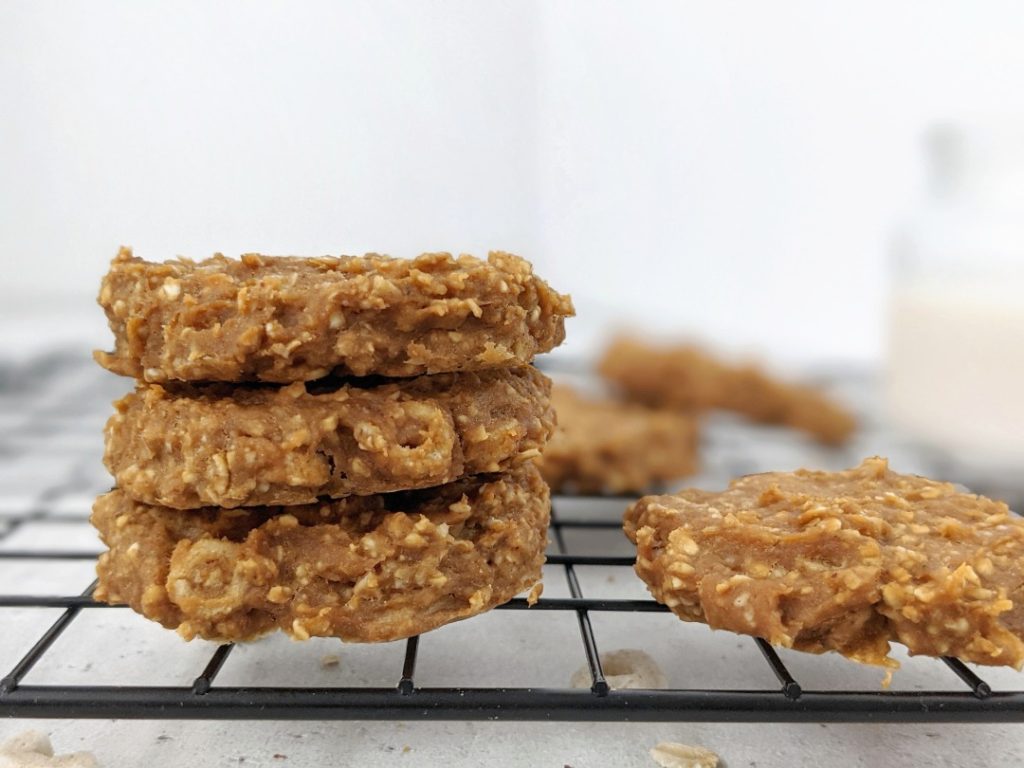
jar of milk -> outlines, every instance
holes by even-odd
[[[978,491],[998,492],[1015,500],[1024,497],[1024,121],[991,120],[938,126],[927,137],[929,180],[923,205],[899,230],[894,245],[885,388],[889,415],[895,426],[953,460],[952,477]]]

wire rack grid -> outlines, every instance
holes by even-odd
[[[578,658],[590,675],[590,688],[569,688],[570,667],[554,685],[523,685],[514,665],[508,666],[501,685],[422,685],[421,638],[406,640],[389,685],[275,685],[219,683],[218,678],[236,647],[219,645],[197,664],[190,684],[162,685],[141,672],[107,685],[78,681],[33,683],[32,672],[44,659],[60,652],[60,639],[88,613],[126,610],[97,603],[91,597],[94,584],[80,584],[81,592],[28,590],[0,577],[0,626],[11,648],[25,647],[0,681],[0,716],[30,718],[215,719],[477,719],[603,721],[1012,722],[1024,718],[1024,693],[1014,672],[1005,687],[987,683],[973,669],[955,659],[925,660],[916,689],[884,691],[875,685],[801,685],[792,663],[852,664],[833,658],[790,655],[790,663],[761,639],[738,638],[741,655],[760,657],[769,686],[685,685],[687,676],[704,666],[717,643],[693,645],[680,633],[676,646],[683,682],[666,689],[612,689],[603,670],[601,632],[594,627],[596,615],[636,624],[640,615],[663,614],[668,610],[651,599],[598,588],[580,576],[581,569],[602,569],[608,583],[631,584],[633,559],[623,548],[620,518],[626,498],[554,498],[546,582],[559,570],[564,594],[544,597],[531,608],[520,596],[498,610],[571,617],[579,645],[567,657]],[[86,547],[90,498],[104,487],[99,465],[100,428],[118,384],[75,355],[54,354],[0,370],[0,576],[13,564],[43,575],[67,563],[90,564],[98,555],[98,543]],[[781,431],[761,433],[756,451],[743,427],[728,420],[710,427],[704,450],[707,471],[720,479],[795,460],[807,446]],[[57,611],[54,620],[33,635],[5,617],[5,612],[37,612]],[[111,641],[94,632],[78,639],[101,667]],[[866,446],[854,445],[847,452],[819,455],[817,464],[845,465]],[[541,630],[532,637],[536,654],[560,652]],[[500,650],[505,639],[498,632],[481,643]],[[712,631],[698,625],[686,625],[706,641]],[[454,645],[443,650],[452,657],[469,651]],[[916,467],[929,463],[918,455],[905,460]],[[647,640],[639,628],[634,641],[642,649]]]

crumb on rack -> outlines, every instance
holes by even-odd
[[[622,649],[599,655],[600,663],[607,683],[611,689],[663,689],[667,686],[665,676],[658,664],[651,656],[642,650],[630,649]],[[575,672],[570,681],[571,688],[589,688],[592,682],[589,666],[585,665]]]
[[[720,757],[714,752],[701,746],[694,746],[673,742],[660,742],[648,752],[660,768],[717,768]]]
[[[543,582],[537,582],[532,587],[527,597],[527,603],[531,607],[537,603],[543,592]]]

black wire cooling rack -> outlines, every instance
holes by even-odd
[[[420,638],[410,638],[389,686],[288,687],[218,684],[218,676],[235,647],[222,644],[196,670],[192,685],[158,685],[142,675],[113,684],[26,684],[26,676],[49,655],[58,653],[59,639],[87,612],[128,610],[93,602],[91,583],[78,594],[21,594],[14,583],[0,583],[0,633],[17,633],[4,612],[59,610],[57,618],[38,636],[7,636],[29,647],[0,680],[0,716],[30,718],[389,720],[437,719],[607,721],[1005,722],[1024,719],[1024,690],[997,690],[957,659],[933,660],[935,684],[921,690],[804,688],[773,648],[760,639],[737,638],[749,654],[761,656],[777,685],[734,689],[713,685],[655,690],[611,690],[602,667],[599,635],[591,618],[610,613],[623,620],[668,610],[652,600],[584,593],[579,568],[601,567],[631,579],[633,559],[616,547],[589,555],[573,544],[581,533],[596,541],[622,542],[618,515],[588,516],[588,503],[609,505],[609,499],[554,498],[547,580],[561,569],[567,596],[543,597],[532,608],[520,597],[499,608],[504,611],[554,612],[572,617],[592,684],[588,688],[522,686],[511,671],[506,686],[422,686],[417,683]],[[0,568],[16,562],[43,573],[69,561],[92,562],[98,549],[67,549],[58,530],[87,525],[89,497],[103,487],[98,470],[102,426],[109,400],[123,384],[96,373],[88,362],[74,356],[56,354],[0,371]],[[734,424],[710,436],[705,462],[717,465],[723,476],[761,468]],[[800,443],[775,443],[773,456],[780,457]],[[779,433],[763,433],[761,443],[792,439]],[[80,639],[94,644],[102,658],[106,637]],[[30,529],[37,531],[31,547],[17,544]],[[822,460],[843,465],[849,457],[832,454]],[[537,635],[537,652],[545,653],[545,638]],[[565,669],[565,684],[573,670]]]

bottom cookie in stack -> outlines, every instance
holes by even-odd
[[[249,640],[279,628],[298,640],[327,635],[354,642],[380,642],[406,638],[495,607],[534,585],[541,578],[550,506],[548,488],[531,462],[504,473],[471,477],[434,488],[346,498],[301,506],[228,509],[216,508],[182,511],[135,502],[118,489],[98,498],[91,519],[110,550],[100,556],[96,600],[125,605],[186,637],[225,641]]]

